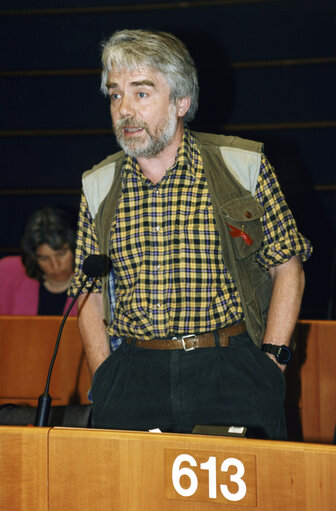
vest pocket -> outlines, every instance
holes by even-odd
[[[261,220],[264,213],[264,209],[257,200],[250,196],[237,198],[227,202],[222,205],[222,216],[224,223],[224,227],[227,231],[231,239],[233,248],[237,259],[245,259],[260,248],[263,238],[263,230]]]

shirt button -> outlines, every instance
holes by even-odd
[[[160,230],[160,226],[157,225],[155,228],[155,229],[158,233]]]
[[[161,305],[160,303],[156,303],[158,304],[156,305],[158,309],[162,306]]]
[[[160,264],[159,264],[155,266],[155,270],[159,270],[160,268]]]

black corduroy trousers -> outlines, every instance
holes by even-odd
[[[189,351],[179,350],[152,350],[139,348],[125,342],[103,362],[94,375],[92,390],[93,403],[92,414],[92,427],[97,428],[139,430],[147,430],[158,428],[164,432],[190,433],[196,425],[247,426],[248,436],[282,440],[286,440],[286,430],[283,405],[285,394],[285,384],[284,375],[274,362],[253,343],[246,332],[231,338],[229,347],[202,348]]]

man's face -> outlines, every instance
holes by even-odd
[[[114,130],[119,144],[127,154],[136,158],[140,157],[151,158],[157,155],[170,144],[176,132],[180,116],[176,105],[170,101],[170,90],[167,82],[161,73],[145,69],[142,70],[115,72],[109,72],[107,87],[111,100],[110,108]]]

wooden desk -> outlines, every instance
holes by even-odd
[[[19,317],[9,316],[0,316],[0,404],[9,403],[37,406],[38,398],[44,389],[49,366],[54,349],[61,318],[48,316],[36,317],[23,316]],[[51,380],[50,391],[53,406],[72,404],[88,404],[87,392],[90,387],[90,379],[77,326],[77,318],[69,317],[65,325]]]
[[[140,432],[76,429],[22,428],[2,426],[0,430],[0,509],[6,511],[95,511],[216,511],[223,509],[230,511],[244,511],[248,509],[259,511],[331,511],[335,509],[336,495],[336,447],[325,445],[240,439],[194,435],[183,435]]]
[[[224,505],[227,511],[250,509],[261,511],[317,511],[331,511],[336,501],[336,447],[328,446],[203,436],[112,431],[76,431],[55,429],[50,432],[49,442],[50,464],[50,511],[95,509],[123,511],[218,511],[218,504]],[[178,492],[179,485],[185,488],[190,487],[190,478],[178,472],[185,467],[196,476],[198,485],[194,494],[188,497],[181,496]],[[232,463],[227,472],[221,469],[222,461],[233,458],[244,465],[245,473],[233,483],[229,475],[234,476],[240,468]],[[243,499],[239,501],[224,499],[219,484],[226,484],[232,499],[236,498],[239,485],[245,483],[248,488]],[[172,481],[172,467],[180,454],[187,454],[197,462],[195,467],[185,462],[176,467],[176,491]],[[201,464],[208,461],[212,456],[213,469],[201,468]],[[216,498],[209,498],[209,486],[216,490]]]
[[[45,428],[23,427],[25,428],[0,426],[0,511],[48,511],[48,440],[49,430]]]
[[[286,371],[287,387],[287,404],[289,409],[294,407],[298,410],[302,429],[302,437],[304,441],[313,442],[332,443],[336,426],[336,373],[335,369],[336,359],[336,321],[310,321],[306,320],[299,323],[295,333],[295,338],[297,346],[293,360]]]

